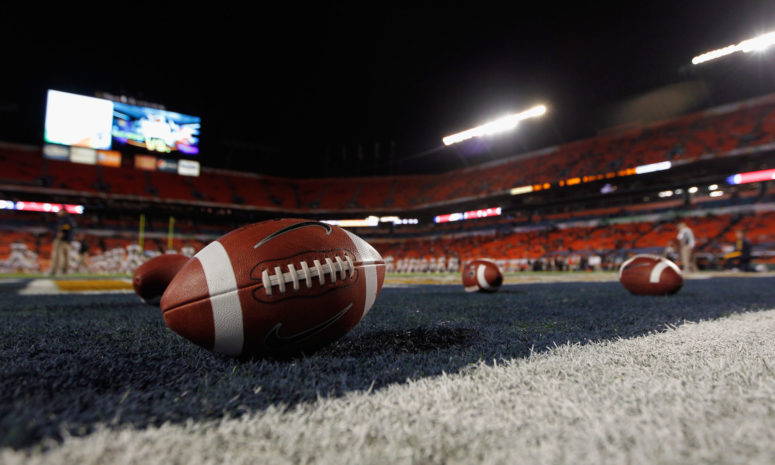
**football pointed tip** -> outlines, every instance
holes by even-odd
[[[160,306],[163,312],[175,309],[182,306],[187,303],[207,298],[209,294],[206,278],[200,262],[196,259],[192,259],[183,265],[169,284],[160,299]]]

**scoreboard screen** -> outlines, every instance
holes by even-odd
[[[138,147],[146,150],[165,153],[176,151],[189,155],[195,155],[199,153],[199,134],[201,121],[199,117],[186,115],[174,112],[114,102],[112,135],[114,142]]]
[[[81,147],[100,150],[119,149],[123,147],[135,147],[145,151],[165,153],[176,152],[184,156],[193,156],[199,153],[201,118],[170,111],[53,90],[48,90],[44,129],[44,139],[47,143],[73,147]]]
[[[111,149],[111,136],[113,113],[113,103],[107,100],[52,90],[48,90],[46,113],[44,128],[44,140],[49,143],[96,149]]]

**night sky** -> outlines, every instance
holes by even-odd
[[[286,176],[330,176],[443,171],[595,135],[597,131],[633,121],[657,120],[732,100],[775,91],[775,50],[759,56],[736,57],[699,69],[690,65],[692,56],[775,29],[775,1],[710,1],[579,2],[571,5],[556,2],[491,4],[477,1],[444,13],[438,4],[399,5],[395,3],[350,5],[328,2],[311,7],[294,4],[269,8],[258,3],[256,13],[245,11],[246,6],[210,5],[203,11],[184,11],[181,4],[143,11],[139,8],[120,15],[107,11],[45,10],[3,14],[0,25],[4,62],[0,92],[0,140],[41,145],[45,92],[48,88],[89,95],[102,91],[166,105],[166,109],[202,116],[202,164]],[[441,137],[540,103],[549,106],[547,117],[526,123],[512,134],[486,140],[474,147],[441,149]]]

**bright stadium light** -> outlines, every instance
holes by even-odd
[[[757,171],[740,173],[730,176],[726,179],[727,183],[732,184],[741,184],[766,181],[775,180],[775,169],[770,169],[766,170]]]
[[[658,171],[670,169],[672,165],[670,161],[665,161],[663,162],[654,163],[646,165],[642,165],[635,168],[635,174],[643,174],[650,173]]]
[[[510,189],[510,194],[513,195],[518,195],[533,192],[534,188],[531,184],[526,186],[521,186]]]
[[[460,212],[436,216],[434,219],[434,223],[442,223],[483,218],[494,216],[500,216],[502,213],[502,207],[492,207],[485,209],[475,210],[464,212]]]
[[[696,65],[738,52],[750,53],[753,52],[762,52],[775,44],[775,31],[755,37],[755,38],[745,40],[735,45],[731,45],[715,50],[704,53],[693,58],[692,63]]]
[[[401,218],[397,216],[385,216],[379,218],[379,223],[391,223],[395,225],[418,224],[419,220],[415,218]]]
[[[548,111],[545,105],[539,105],[522,112],[509,115],[490,122],[462,132],[447,136],[442,139],[444,144],[448,146],[469,139],[511,130],[517,126],[521,120],[542,116]]]
[[[43,202],[11,201],[13,200],[0,200],[0,209],[7,210],[29,211],[36,212],[40,212],[55,213],[62,209],[66,210],[69,214],[75,214],[79,215],[84,213],[85,209],[83,205],[71,204],[62,204]]]
[[[370,216],[364,219],[355,219],[333,220],[322,220],[323,223],[340,226],[341,227],[373,227],[378,226],[379,222],[379,218],[375,216]]]

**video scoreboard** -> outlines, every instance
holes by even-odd
[[[175,172],[182,175],[199,176],[199,162],[191,159],[199,155],[200,143],[201,118],[172,111],[157,107],[138,105],[108,99],[69,93],[56,90],[48,90],[44,128],[44,157],[86,164],[97,164],[105,166],[133,166],[139,169]],[[122,160],[129,155],[133,160]]]

